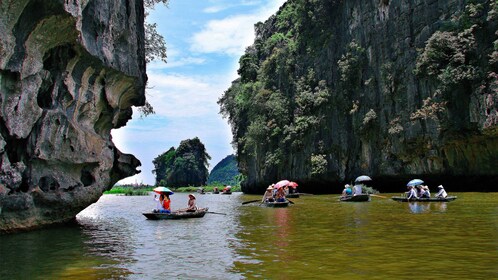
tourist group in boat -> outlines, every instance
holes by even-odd
[[[171,201],[170,196],[174,193],[166,187],[158,187],[154,189],[157,206],[151,213],[144,213],[149,219],[173,219],[180,218],[201,217],[207,212],[207,208],[198,208],[196,204],[196,198],[194,194],[189,194],[186,208],[177,210],[173,212],[171,210]],[[439,184],[437,194],[432,197],[428,186],[421,179],[413,179],[407,183],[408,190],[401,196],[393,196],[392,199],[396,201],[402,201],[406,202],[415,201],[438,201],[436,202],[456,200],[456,196],[448,196],[443,186]],[[286,196],[299,195],[296,191],[297,183],[286,180],[282,180],[274,184],[268,185],[260,203],[270,207],[286,207],[290,203],[295,204],[288,200]],[[356,178],[354,185],[347,184],[345,185],[339,200],[344,201],[359,202],[370,201],[370,196],[386,197],[372,194],[367,184],[372,180],[369,176],[363,175]],[[220,193],[231,193],[231,187],[226,185]],[[243,202],[243,204],[260,201],[258,200]]]

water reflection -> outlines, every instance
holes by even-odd
[[[482,194],[459,194],[459,200],[447,203],[403,203],[381,198],[367,203],[342,203],[334,196],[311,196],[295,199],[295,205],[282,209],[260,207],[256,204],[242,206],[240,202],[260,198],[240,195],[201,195],[197,198],[199,206],[209,206],[211,211],[225,213],[229,215],[207,215],[201,219],[170,221],[147,221],[140,213],[154,207],[151,197],[127,197],[107,196],[78,215],[76,225],[11,235],[0,236],[0,279],[255,279],[409,279],[415,275],[423,279],[494,279],[497,275],[498,251],[493,249],[498,247],[498,193]],[[175,194],[171,208],[184,208],[188,197],[183,194]],[[414,265],[414,261],[419,261],[420,265]]]
[[[408,202],[408,205],[411,212],[415,214],[437,212],[441,213],[446,212],[447,208],[447,202],[432,202],[434,203],[426,202]]]

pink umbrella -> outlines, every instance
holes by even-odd
[[[282,180],[278,182],[274,185],[274,188],[278,188],[286,186],[291,182],[287,180]]]
[[[291,182],[287,185],[290,187],[296,188],[298,185],[296,182]]]

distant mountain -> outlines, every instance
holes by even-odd
[[[218,163],[212,170],[208,178],[208,184],[218,183],[222,184],[233,185],[237,184],[236,176],[240,174],[237,164],[236,157],[233,155],[229,155]]]

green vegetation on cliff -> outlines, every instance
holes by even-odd
[[[375,177],[407,177],[420,174],[426,175],[457,174],[463,176],[474,174],[497,174],[487,162],[494,162],[498,151],[496,127],[498,118],[497,69],[498,54],[496,1],[435,1],[418,4],[395,1],[380,1],[288,0],[277,13],[266,21],[255,25],[256,39],[239,60],[239,77],[218,101],[221,113],[230,122],[241,173],[247,176],[245,191],[258,192],[267,184],[285,177],[329,189],[331,182],[345,182],[360,174],[369,174]]]
[[[208,184],[214,184],[237,185],[239,184],[238,180],[240,173],[238,169],[237,164],[236,157],[233,155],[229,155],[219,162],[212,170],[209,176],[208,180]]]
[[[208,175],[208,170],[207,168],[210,157],[207,153],[204,144],[196,137],[193,139],[182,140],[177,150],[173,146],[167,151],[155,158],[153,162],[155,168],[152,172],[156,175],[156,185],[162,185],[170,187],[201,186],[206,183]]]

